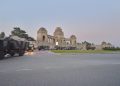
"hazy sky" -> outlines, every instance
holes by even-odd
[[[79,42],[85,41],[86,40],[90,42],[96,43],[98,44],[103,41],[107,41],[112,43],[115,45],[119,45],[120,47],[120,0],[0,0],[0,32],[3,31],[8,35],[13,28],[13,27],[17,27],[16,26],[27,31],[29,35],[36,38],[36,36],[37,30],[41,27],[45,27],[50,35],[53,35],[53,33],[56,27],[60,26],[63,30],[65,34],[66,37],[68,37],[73,34],[75,34],[77,37]]]

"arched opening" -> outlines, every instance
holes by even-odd
[[[76,45],[76,40],[74,42]]]
[[[55,39],[53,39],[53,43],[55,44]]]
[[[43,43],[45,40],[45,36],[43,36]]]
[[[72,41],[70,39],[70,44],[72,44]]]

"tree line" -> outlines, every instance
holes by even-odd
[[[120,47],[106,47],[104,48],[103,49],[103,50],[107,50],[114,51],[120,51]]]

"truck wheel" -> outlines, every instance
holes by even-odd
[[[0,60],[4,59],[4,52],[0,52]]]
[[[21,51],[19,54],[19,56],[23,56],[24,55],[24,51]]]
[[[14,56],[16,54],[14,53],[10,53],[11,56]]]
[[[23,53],[19,53],[19,56],[23,56],[25,54]]]

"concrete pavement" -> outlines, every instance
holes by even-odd
[[[70,54],[64,55],[56,54],[46,51],[39,51],[41,52],[37,52],[30,54],[28,54],[22,57],[17,57],[5,59],[0,61],[0,86],[120,86],[120,54],[84,54],[68,55]]]

